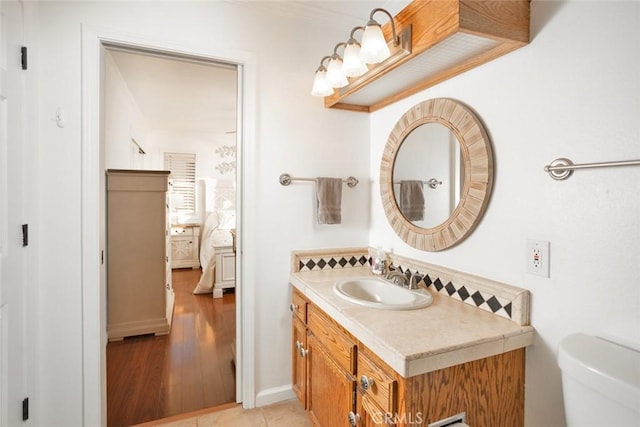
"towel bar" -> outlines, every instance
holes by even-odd
[[[306,178],[292,177],[290,174],[284,173],[279,176],[279,181],[281,185],[286,186],[290,185],[292,181],[307,181],[314,182],[317,180],[314,178]],[[352,188],[356,186],[359,182],[355,177],[351,176],[346,179],[341,180],[346,183],[348,187]]]
[[[432,178],[427,181],[422,181],[423,184],[427,184],[430,188],[435,189],[440,185],[442,185],[442,181],[440,181],[434,178]],[[395,185],[399,185],[402,183],[394,181],[393,184]]]
[[[640,160],[619,161],[594,163],[575,164],[570,160],[566,158],[559,158],[544,167],[544,169],[554,180],[564,180],[570,177],[575,169],[579,169],[605,167],[628,166],[640,165]]]

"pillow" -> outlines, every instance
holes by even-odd
[[[236,228],[236,214],[235,210],[218,210],[219,225],[218,228],[227,230]]]

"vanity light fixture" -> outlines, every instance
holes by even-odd
[[[319,96],[323,97],[332,95],[334,91],[332,87],[328,83],[326,78],[327,70],[324,65],[324,61],[332,58],[329,56],[325,56],[321,61],[320,65],[316,71],[312,89],[311,94],[314,96]]]
[[[367,72],[368,68],[366,64],[362,60],[360,55],[361,47],[360,43],[355,39],[354,34],[357,30],[364,30],[363,26],[358,26],[352,29],[349,40],[348,40],[344,51],[343,66],[343,71],[346,77],[358,77]]]
[[[337,52],[338,48],[342,46],[346,46],[346,42],[340,42],[335,46],[333,54],[327,68],[327,72],[326,79],[328,84],[333,88],[340,88],[345,86],[349,83],[345,74],[343,71],[343,60]]]
[[[400,34],[396,34],[395,23],[392,15],[384,9],[376,8],[371,12],[369,20],[364,27],[360,26],[353,28],[348,41],[339,43],[335,46],[333,54],[322,59],[321,65],[316,71],[312,92],[313,96],[327,97],[334,94],[333,89],[329,92],[322,82],[326,82],[327,86],[335,89],[340,93],[353,90],[363,85],[388,67],[411,54],[411,25],[407,26]],[[386,41],[380,24],[372,18],[376,12],[382,12],[388,15],[390,19],[393,39],[389,42]],[[360,44],[353,35],[359,29],[363,30],[362,41]],[[336,52],[340,46],[344,46],[344,59]],[[326,69],[323,64],[326,58],[331,59]]]
[[[372,64],[380,63],[391,56],[391,52],[384,37],[381,26],[373,17],[376,12],[383,12],[389,16],[392,29],[393,38],[392,40],[393,46],[399,45],[399,40],[396,34],[395,25],[393,17],[388,11],[382,8],[376,8],[371,12],[369,21],[365,26],[360,53],[361,58],[365,63]]]

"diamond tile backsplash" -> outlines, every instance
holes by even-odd
[[[361,255],[350,255],[342,256],[342,255],[318,257],[314,258],[302,258],[298,260],[298,271],[311,271],[337,268],[360,267],[368,264],[370,265],[371,260],[363,254]]]

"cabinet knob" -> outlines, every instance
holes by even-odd
[[[290,307],[290,311],[292,312],[296,312],[298,310],[298,306],[296,304],[292,303],[291,303]]]
[[[364,375],[362,375],[360,379],[360,384],[363,390],[367,390],[371,388],[372,387],[374,383],[374,379],[372,378],[370,378]]]
[[[296,349],[299,351],[302,346],[301,342],[298,340],[296,340],[295,345]]]
[[[348,421],[350,426],[355,427],[360,418],[360,415],[351,411],[348,414]]]
[[[301,346],[299,349],[300,356],[302,357],[306,357],[308,354],[308,350],[305,349]]]

